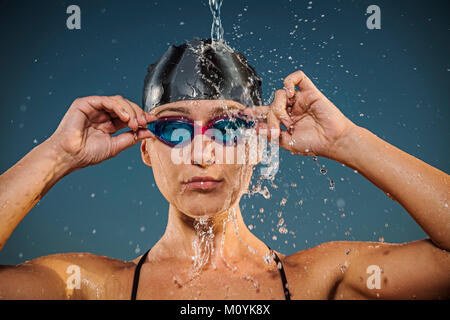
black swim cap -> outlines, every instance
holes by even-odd
[[[160,105],[181,100],[213,100],[220,99],[236,101],[246,106],[258,106],[262,104],[261,80],[242,54],[233,50],[223,42],[213,42],[209,39],[194,39],[179,46],[172,45],[157,62],[148,67],[148,73],[145,78],[143,96],[143,107],[146,112]]]

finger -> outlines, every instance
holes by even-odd
[[[127,103],[123,97],[119,95],[115,95],[117,96],[113,96],[109,97],[109,98],[118,103],[119,103],[122,108],[126,109],[129,114],[130,114],[130,118],[128,124],[128,125],[133,131],[137,131],[139,127],[139,123],[138,122],[136,113],[134,109],[131,105]]]
[[[107,110],[103,110],[105,111],[100,111],[96,112],[89,117],[90,122],[94,124],[100,124],[111,120],[113,118],[112,114],[113,115],[117,118],[118,117],[114,112]]]
[[[296,86],[302,90],[317,90],[317,89],[311,80],[300,70],[299,70],[295,72],[286,77],[284,81],[284,86],[286,89],[288,98],[292,98],[294,96],[295,92],[295,86]]]
[[[285,91],[286,90],[277,90],[275,93],[274,101],[272,103],[270,107],[273,112],[274,115],[282,122],[284,126],[288,128],[292,125],[292,121],[286,110],[287,104],[287,95]]]
[[[256,126],[256,133],[259,134],[261,130],[265,130],[265,132],[268,132],[268,124],[264,122],[258,122]]]
[[[96,129],[100,130],[105,133],[109,134],[113,134],[122,129],[126,127],[127,127],[127,122],[124,122],[117,118],[113,119],[110,119],[101,123],[95,124],[92,126]]]
[[[126,109],[121,108],[117,103],[107,97],[101,96],[89,96],[91,97],[80,98],[75,101],[78,102],[83,106],[86,107],[84,111],[89,114],[93,112],[92,108],[96,110],[96,112],[101,111],[105,111],[111,114],[112,113],[116,114],[122,121],[129,121],[130,116]],[[90,116],[96,116],[91,114]]]
[[[147,124],[147,118],[143,109],[138,105],[130,100],[129,100],[125,98],[124,100],[133,108],[137,116],[137,118],[138,122],[141,127],[145,127]]]
[[[148,113],[150,112],[145,112],[146,120],[147,118],[147,123],[153,122],[154,121],[158,119],[155,115]]]
[[[264,121],[267,117],[268,112],[269,114],[270,108],[271,107],[265,106],[256,106],[252,107],[248,107],[242,110],[243,114],[252,118],[260,121]]]
[[[115,156],[127,148],[143,140],[143,139],[150,138],[153,134],[147,129],[138,129],[136,132],[130,131],[123,133],[112,138],[112,156]]]
[[[308,101],[308,97],[311,97],[310,93],[306,92],[296,91],[295,94],[295,102],[291,109],[291,112],[292,116],[297,116],[301,115],[306,112],[312,103],[310,102],[312,101]]]
[[[271,110],[267,116],[267,124],[268,134],[268,138],[272,140],[272,139],[276,139],[279,137],[280,131],[280,121]]]

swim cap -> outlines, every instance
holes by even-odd
[[[172,45],[157,62],[149,66],[147,75],[144,82],[143,101],[143,108],[147,112],[160,105],[181,100],[211,100],[222,99],[236,101],[248,107],[262,104],[261,80],[242,54],[233,50],[223,42],[213,42],[209,39],[196,38],[179,46]]]

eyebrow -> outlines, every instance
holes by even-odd
[[[172,111],[182,113],[189,115],[191,114],[189,110],[187,108],[183,107],[170,107],[166,108],[157,112],[155,116],[159,116],[162,113],[166,111]]]
[[[225,111],[235,112],[240,110],[241,109],[235,106],[229,106],[226,108],[225,108],[221,106],[221,107],[214,108],[214,109],[210,111],[209,115],[210,117],[214,117],[222,115]]]
[[[222,114],[227,110],[231,111],[232,112],[238,111],[241,109],[235,106],[228,106],[228,108],[224,108],[223,106],[219,106],[221,107],[217,107],[210,111],[208,115],[212,117],[218,116]],[[185,107],[169,107],[164,109],[157,112],[155,116],[158,116],[162,113],[166,111],[168,112],[170,111],[182,113],[187,115],[191,115],[191,113],[189,109]]]

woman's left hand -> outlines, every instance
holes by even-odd
[[[321,156],[332,158],[336,150],[337,142],[345,136],[356,125],[343,115],[341,111],[319,91],[308,77],[301,71],[296,71],[287,77],[284,82],[285,89],[276,91],[274,100],[269,107],[264,107],[251,109],[246,112],[253,115],[263,113],[267,118],[267,125],[269,132],[273,129],[272,133],[280,134],[279,140],[282,147],[296,154]],[[285,131],[280,129],[280,122],[289,130]],[[296,86],[301,90],[296,90]]]

